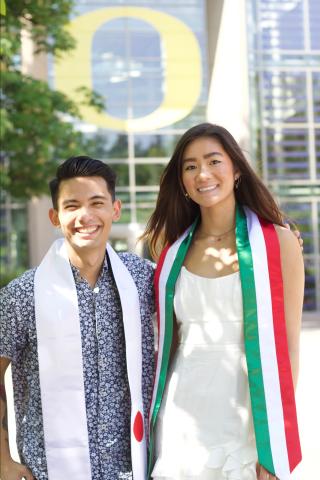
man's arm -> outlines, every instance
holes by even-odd
[[[20,480],[24,478],[27,480],[34,480],[34,477],[28,468],[16,462],[11,458],[9,444],[7,414],[7,405],[5,383],[4,376],[5,378],[5,373],[11,361],[10,359],[4,357],[0,357],[0,454],[0,476],[1,480]]]

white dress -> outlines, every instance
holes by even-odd
[[[242,297],[239,272],[215,279],[206,278],[191,273],[183,266],[176,285],[174,307],[179,329],[179,346],[169,371],[166,387],[157,422],[155,438],[155,464],[152,474],[153,479],[169,480],[256,480],[255,466],[257,458],[253,428],[246,366],[243,343]]]

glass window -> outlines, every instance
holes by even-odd
[[[162,100],[162,91],[163,75],[160,57],[160,36],[156,29],[146,22],[140,20],[123,17],[105,23],[94,35],[92,49],[94,53],[92,70],[93,74],[93,89],[106,98],[106,109],[109,114],[121,118],[128,118],[128,110],[131,116],[136,117],[144,116],[156,109]],[[155,62],[149,65],[149,59],[158,59],[156,68]]]
[[[137,205],[141,206],[145,206],[147,207],[151,205],[155,204],[156,200],[157,200],[158,192],[156,191],[144,191],[142,192],[136,192],[136,199]]]
[[[316,50],[320,50],[320,4],[319,0],[309,0],[309,18],[310,28],[311,44],[311,48]]]
[[[128,18],[127,27],[130,32],[130,55],[132,59],[138,57],[139,59],[148,58],[159,58],[160,60],[161,54],[160,39],[159,34],[154,28],[153,26],[146,22],[132,18]]]
[[[292,220],[296,224],[302,235],[304,243],[303,247],[305,254],[315,254],[315,247],[313,241],[313,227],[311,215],[311,203],[304,199],[302,202],[295,202],[294,197],[291,201],[281,201],[281,207],[284,212],[288,218]]]
[[[145,224],[149,219],[154,210],[155,205],[158,193],[156,192],[136,192],[137,212],[137,219],[138,223]]]
[[[111,163],[110,166],[115,172],[117,176],[116,185],[116,187],[124,187],[128,186],[129,182],[129,169],[128,164],[117,164]]]
[[[135,135],[135,157],[141,158],[142,157],[171,157],[176,144],[181,136],[179,135]]]
[[[131,221],[131,213],[130,194],[127,192],[121,192],[121,190],[120,189],[116,189],[116,197],[121,200],[122,203],[121,216],[117,223],[130,223]]]
[[[6,205],[2,204],[0,208],[0,240],[1,286],[7,284],[11,279],[16,277],[28,268],[28,240],[27,217],[27,210],[25,205],[17,204],[11,203],[13,204]]]
[[[266,134],[267,164],[269,179],[273,180],[303,179],[310,177],[309,170],[308,135],[307,130],[285,129],[267,129]]]
[[[302,235],[304,242],[304,252],[305,274],[305,285],[304,310],[309,311],[316,310],[316,272],[317,270],[316,265],[319,260],[316,256],[315,246],[313,242],[314,238],[313,228],[316,227],[319,231],[320,225],[316,226],[312,224],[311,211],[311,203],[304,199],[300,202],[298,202],[293,199],[293,200],[281,202],[281,207],[286,214],[295,222]]]
[[[259,2],[262,34],[262,48],[266,50],[269,49],[304,49],[303,13],[303,1],[299,0],[295,1],[284,0],[280,2],[272,0],[267,0]]]
[[[164,169],[164,164],[157,164],[151,163],[153,164],[136,164],[135,168],[136,178],[136,185],[143,186],[158,186],[159,184],[161,175]]]
[[[286,122],[290,123],[295,122],[307,122],[306,78],[305,73],[280,72],[276,71],[274,72],[263,72],[263,92],[265,109],[263,114],[264,118],[268,123],[281,122]]]
[[[313,92],[314,112],[314,122],[320,123],[320,73],[318,72],[313,72]],[[319,26],[320,28],[320,23]]]
[[[315,129],[315,142],[316,160],[316,164],[317,178],[320,178],[320,129]]]
[[[137,222],[141,224],[146,224],[151,216],[154,210],[154,208],[152,207],[150,208],[137,208]]]
[[[108,131],[107,132],[101,129],[95,134],[87,134],[88,139],[90,139],[90,153],[92,156],[102,160],[105,160],[107,164],[109,159],[128,159],[128,139],[127,135]]]
[[[317,309],[316,300],[316,276],[315,259],[304,259],[305,267],[305,279],[304,302],[304,311],[313,311]]]

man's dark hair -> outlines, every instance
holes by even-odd
[[[115,200],[115,190],[116,174],[110,167],[101,161],[87,156],[77,156],[75,157],[70,157],[60,165],[57,169],[55,178],[49,182],[49,186],[51,194],[52,202],[54,209],[58,210],[58,205],[59,189],[60,185],[63,180],[71,179],[77,177],[89,177],[96,176],[101,177],[106,181],[107,187],[113,201]]]

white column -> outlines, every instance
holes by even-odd
[[[38,265],[49,248],[52,242],[61,235],[59,230],[53,227],[49,219],[48,214],[49,209],[52,207],[51,198],[44,196],[46,197],[35,197],[28,202],[28,221],[29,243],[29,261],[30,267],[34,267]]]
[[[213,63],[207,110],[207,118],[209,122],[218,124],[227,128],[244,149],[249,149],[249,93],[248,60],[246,29],[246,0],[224,0],[223,5],[217,0],[212,2],[208,0],[208,7],[209,18],[208,23],[209,30],[213,28],[218,29],[218,35],[209,36],[209,41],[214,42],[215,49],[212,53],[213,60],[209,60],[209,64]],[[217,18],[220,22],[218,26]]]

